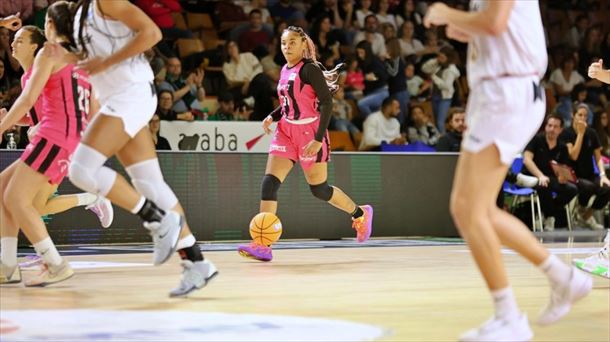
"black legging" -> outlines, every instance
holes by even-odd
[[[590,199],[593,195],[597,195],[591,207],[597,210],[604,208],[610,199],[610,188],[606,185],[600,188],[600,180],[599,176],[592,179],[579,178],[577,185],[579,193],[578,197],[580,206],[586,207]]]
[[[573,183],[569,183],[561,184],[556,177],[551,177],[547,187],[538,186],[535,188],[540,198],[541,209],[545,217],[557,217],[557,214],[560,213],[564,206],[570,202],[579,192],[578,187]],[[554,192],[555,197],[552,196]]]

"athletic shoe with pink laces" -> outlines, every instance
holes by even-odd
[[[240,245],[238,248],[238,252],[241,256],[261,261],[267,262],[272,260],[272,251],[271,247],[264,246],[253,242],[249,244],[245,245]]]
[[[99,195],[95,202],[94,202],[84,208],[91,211],[97,215],[103,228],[108,228],[112,224],[114,215],[113,208],[111,202],[107,199]]]
[[[357,218],[356,219],[352,218],[352,228],[356,230],[357,234],[357,242],[364,242],[368,240],[372,232],[373,210],[372,206],[368,205],[360,206],[364,213],[361,217]]]

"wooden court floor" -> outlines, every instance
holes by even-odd
[[[179,260],[175,258],[161,267],[147,266],[78,269],[75,277],[63,283],[45,288],[23,288],[19,286],[0,287],[0,323],[6,310],[89,309],[93,310],[142,311],[153,310],[264,314],[334,319],[377,326],[384,330],[382,341],[453,341],[464,331],[479,324],[491,316],[492,303],[465,245],[448,246],[414,247],[292,249],[275,251],[273,263],[261,263],[241,258],[236,252],[210,252],[204,254],[218,266],[220,274],[209,286],[185,299],[169,299],[166,292],[177,284],[180,273]],[[536,341],[610,341],[609,280],[594,276],[594,289],[590,295],[577,304],[569,315],[555,325],[542,328],[532,324]],[[548,299],[549,291],[546,280],[537,269],[517,255],[505,254],[504,258],[519,305],[533,321]],[[151,254],[113,254],[68,257],[71,262],[95,261],[125,263],[150,263]],[[584,248],[599,248],[599,243],[577,243],[572,245],[554,244],[548,246],[561,249],[560,257],[566,260],[584,255],[571,252],[584,252]],[[0,340],[7,340],[11,335],[5,330],[0,326]],[[246,334],[242,339],[255,340],[256,336]],[[31,272],[24,272],[24,277],[31,276]],[[294,340],[302,340],[299,335],[295,335]]]

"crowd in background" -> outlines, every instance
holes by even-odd
[[[345,132],[359,150],[383,150],[408,146],[417,150],[458,151],[464,124],[463,116],[468,94],[465,65],[467,45],[446,38],[442,29],[424,27],[422,20],[430,1],[400,0],[322,0],[314,1],[292,0],[132,0],[161,28],[164,39],[147,54],[154,72],[159,101],[157,115],[159,120],[221,120],[225,121],[262,120],[278,105],[275,88],[285,61],[280,50],[280,35],[289,24],[304,27],[317,47],[317,60],[328,69],[344,62],[341,80],[342,88],[335,96],[330,131]],[[585,1],[566,0],[562,1],[541,1],[549,54],[549,69],[544,79],[548,112],[558,114],[569,127],[577,105],[587,105],[589,125],[598,133],[605,157],[610,154],[609,97],[609,86],[588,78],[586,69],[591,62],[601,59],[610,61],[610,25],[607,18],[610,8],[606,0]],[[23,72],[11,54],[12,32],[0,28],[0,107],[8,108],[20,92],[20,77]],[[14,0],[0,5],[0,17],[19,12],[26,23],[43,26],[45,9],[54,0]],[[25,147],[27,137],[17,129],[11,132],[18,147]],[[467,8],[467,1],[448,1],[454,7]],[[6,146],[8,139],[3,139],[2,148]]]

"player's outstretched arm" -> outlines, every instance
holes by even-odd
[[[22,23],[19,11],[18,13],[4,18],[0,18],[0,27],[4,27],[11,30],[15,31],[22,27]]]
[[[499,35],[507,29],[510,14],[514,5],[514,0],[505,0],[503,1],[490,1],[482,11],[476,12],[469,12],[453,9],[443,3],[438,2],[431,5],[424,19],[424,23],[427,28],[432,25],[439,26],[447,25],[457,32],[461,32],[461,38],[474,35]]]

